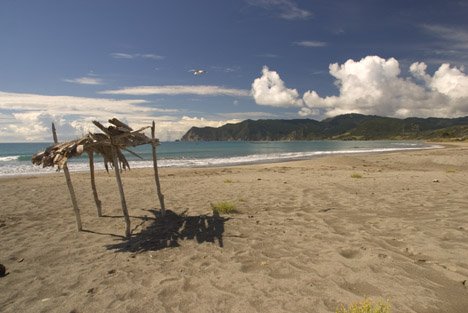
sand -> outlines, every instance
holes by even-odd
[[[468,312],[468,144],[448,145],[443,149],[376,154],[331,156],[296,162],[216,168],[161,169],[161,182],[168,212],[164,222],[155,210],[159,208],[152,171],[147,169],[124,172],[123,181],[134,233],[130,241],[123,238],[125,225],[121,213],[118,191],[113,174],[97,173],[98,191],[102,200],[104,217],[97,217],[87,173],[72,173],[85,231],[77,232],[72,208],[63,174],[0,179],[0,262],[6,266],[8,275],[0,279],[0,312],[319,312],[334,312],[340,303],[346,304],[366,298],[389,300],[394,312]],[[240,213],[213,217],[210,204],[228,200],[235,204]]]

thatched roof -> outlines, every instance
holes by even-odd
[[[153,140],[145,135],[143,131],[151,126],[149,126],[136,130],[115,118],[109,120],[110,126],[106,127],[97,121],[92,121],[96,126],[104,132],[102,133],[89,133],[82,138],[62,143],[57,143],[49,147],[44,151],[36,153],[32,157],[32,163],[36,165],[41,165],[44,167],[52,167],[57,166],[58,170],[62,169],[70,158],[80,156],[83,152],[90,153],[97,153],[103,156],[106,170],[108,170],[108,164],[114,166],[113,161],[112,150],[114,149],[122,169],[130,168],[127,160],[122,152],[123,149],[137,156],[139,156],[127,148],[147,144],[152,144]],[[156,138],[154,144],[160,143]]]

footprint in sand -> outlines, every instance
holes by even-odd
[[[380,289],[376,286],[364,281],[358,281],[354,282],[346,282],[340,285],[341,288],[350,292],[358,296],[365,297],[369,296],[373,296],[381,294],[381,293]]]
[[[340,255],[348,259],[351,259],[356,258],[360,256],[360,250],[355,249],[351,249],[349,248],[347,249],[341,249],[339,252]]]

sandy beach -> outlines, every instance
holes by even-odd
[[[161,182],[168,212],[164,220],[160,216],[152,169],[130,170],[122,175],[133,231],[130,240],[123,237],[125,226],[121,211],[119,194],[113,173],[97,172],[97,187],[103,206],[103,217],[97,217],[88,173],[71,173],[85,231],[77,233],[72,206],[63,174],[0,178],[0,262],[6,266],[8,274],[0,279],[0,312],[11,312],[334,312],[339,305],[365,299],[388,299],[394,312],[441,313],[468,313],[468,143],[456,143],[441,149],[375,154],[329,156],[294,162],[215,168],[160,169]],[[211,204],[226,200],[236,205],[238,213],[213,217]]]

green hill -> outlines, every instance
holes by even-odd
[[[355,140],[404,139],[449,140],[468,140],[468,116],[457,118],[408,118],[404,119],[356,114],[346,114],[320,121],[309,119],[296,119],[288,120],[284,119],[268,120],[247,120],[234,124],[227,124],[217,128],[209,127],[193,127],[180,139],[184,141],[265,141],[288,140],[313,140],[322,139]]]

